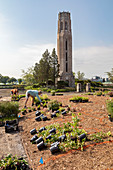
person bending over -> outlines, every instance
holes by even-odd
[[[16,98],[18,94],[18,89],[12,89],[11,92],[11,97],[15,96]]]
[[[29,97],[33,98],[32,99],[32,107],[34,104],[34,100],[36,96],[39,100],[41,104],[41,102],[42,102],[39,96],[40,95],[43,93],[41,91],[33,90],[27,90],[26,93],[26,99],[24,108],[26,108],[26,105]]]

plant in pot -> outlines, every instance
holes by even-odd
[[[55,90],[52,90],[51,93],[52,96],[55,96]]]
[[[47,108],[47,104],[45,102],[43,105],[43,108]]]
[[[36,108],[34,107],[31,109],[34,111],[36,111]]]
[[[42,96],[43,100],[47,101],[51,100],[49,99],[47,94],[43,94]]]
[[[25,115],[27,112],[25,108],[22,108],[21,111],[22,115]]]
[[[40,110],[40,103],[37,107],[37,110]]]
[[[107,106],[108,113],[108,117],[111,122],[113,121],[113,100],[108,100],[106,104]]]
[[[6,119],[11,120],[19,118],[18,117],[18,113],[20,112],[19,108],[19,104],[16,102],[3,101],[1,102],[0,103],[0,112],[4,119],[4,120],[8,120]]]
[[[102,94],[102,92],[100,91],[96,93],[97,96],[101,96]]]
[[[54,101],[50,101],[48,105],[49,110],[53,110],[51,111],[53,112],[59,109],[59,102],[56,100],[52,100]]]
[[[25,170],[29,169],[30,170],[31,169],[28,165],[27,161],[24,159],[22,158],[24,157],[18,158],[15,156],[13,156],[10,154],[4,158],[0,160],[0,166],[2,170],[17,170],[15,169],[20,170],[22,170],[27,169]]]
[[[113,92],[111,91],[107,93],[109,94],[108,95],[111,97],[113,97]]]
[[[82,102],[85,103],[83,102],[88,102],[89,98],[88,100],[88,97],[82,97]]]
[[[31,112],[32,112],[31,107],[28,107],[28,111]]]

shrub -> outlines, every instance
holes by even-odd
[[[14,170],[19,169],[23,170],[26,169],[30,169],[28,165],[27,161],[22,158],[18,158],[15,156],[11,157],[13,156],[10,154],[9,155],[5,157],[5,158],[0,160],[0,168],[1,166],[2,170],[6,170],[9,169],[7,170],[11,169],[9,170],[13,169],[11,170],[16,169]]]
[[[70,97],[70,101],[83,102],[88,102],[89,98],[88,100],[88,97],[85,97],[75,96],[71,98]]]
[[[109,91],[111,92],[108,92],[108,95],[111,97],[113,97],[113,92]]]
[[[113,118],[113,100],[109,100],[108,102],[107,100],[107,109],[112,118]]]
[[[58,110],[60,105],[60,103],[56,100],[52,100],[54,101],[49,102],[48,106],[50,111],[52,108],[53,112],[54,110]]]
[[[4,102],[0,102],[0,112],[2,115],[2,116],[10,118],[12,114],[13,115],[15,116],[13,117],[17,117],[17,115],[20,111],[19,110],[19,104],[16,102],[10,102],[6,101],[8,102],[5,101]]]
[[[52,90],[51,93],[52,96],[55,96],[55,90]]]
[[[99,92],[95,94],[98,96],[101,96],[102,94],[102,92]]]

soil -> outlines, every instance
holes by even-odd
[[[89,98],[89,102],[87,103],[77,103],[69,102],[69,99],[75,95],[79,95],[80,97],[80,94],[70,93],[67,94],[69,95],[65,94],[62,96],[50,96],[48,97],[52,100],[56,99],[61,102],[62,102],[63,106],[70,105],[72,110],[75,115],[77,115],[80,120],[79,127],[83,129],[87,132],[88,135],[94,133],[101,132],[106,133],[111,130],[112,136],[108,138],[103,139],[105,140],[104,141],[99,143],[88,141],[85,142],[84,151],[78,150],[70,150],[66,152],[60,152],[56,154],[52,155],[48,146],[46,150],[39,151],[36,145],[37,144],[32,144],[31,145],[30,140],[32,136],[29,131],[34,128],[38,129],[44,126],[49,125],[54,123],[58,123],[62,125],[65,122],[71,122],[72,120],[71,113],[69,112],[66,116],[62,117],[62,115],[59,117],[45,121],[36,122],[35,119],[35,111],[29,113],[28,111],[26,115],[18,114],[22,117],[20,117],[19,126],[21,127],[20,132],[21,137],[24,148],[28,158],[29,162],[34,170],[40,169],[43,170],[59,169],[64,170],[82,170],[82,169],[86,170],[90,170],[94,169],[98,170],[113,169],[113,163],[112,159],[113,151],[113,122],[110,122],[108,118],[108,113],[106,109],[106,101],[111,98],[107,96],[93,96],[81,95]],[[19,101],[20,109],[23,108],[25,102],[25,98],[23,98]],[[49,113],[45,107],[46,114],[49,119],[50,116],[50,111]],[[31,106],[31,101],[29,98],[27,105],[27,106]],[[41,157],[42,157],[44,164],[40,164],[39,160],[40,162]],[[13,140],[14,144],[15,142],[19,143],[17,141]],[[5,146],[3,142],[3,146]]]

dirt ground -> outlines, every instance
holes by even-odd
[[[98,143],[87,141],[85,142],[84,151],[76,150],[70,150],[67,152],[60,152],[56,154],[52,155],[49,149],[49,147],[45,150],[39,151],[36,145],[37,144],[32,144],[31,145],[30,140],[32,136],[29,131],[34,128],[38,129],[38,128],[55,123],[59,123],[62,125],[63,122],[71,122],[72,119],[71,114],[66,114],[68,115],[63,117],[61,116],[54,119],[52,119],[45,121],[36,122],[35,119],[35,111],[22,116],[21,112],[19,115],[21,116],[19,123],[20,128],[21,126],[20,133],[21,137],[24,148],[29,162],[34,170],[49,170],[53,169],[58,170],[56,169],[67,170],[75,170],[73,169],[80,170],[93,170],[91,169],[98,170],[104,170],[113,169],[113,157],[112,159],[113,152],[113,137],[109,137],[103,140],[105,141]],[[75,103],[69,102],[69,99],[75,95],[76,94],[74,93],[69,93],[67,94],[69,95],[65,94],[62,96],[50,96],[48,97],[52,100],[56,99],[61,102],[64,106],[69,104],[71,106],[71,110],[73,110],[73,113],[79,117],[80,121],[79,127],[83,129],[89,134],[96,133],[101,131],[107,133],[105,132],[111,131],[112,135],[113,136],[113,122],[108,121],[108,114],[106,108],[106,100],[110,99],[109,97],[105,96],[90,96],[82,95],[89,98],[89,102],[87,103]],[[23,98],[19,101],[20,109],[24,107],[25,98]],[[44,162],[45,163],[41,165],[39,161],[40,161],[41,156]],[[31,100],[29,100],[27,106],[31,106]],[[50,113],[48,111],[47,113],[47,117],[50,117]],[[18,143],[15,139],[13,142],[17,142]],[[1,144],[2,143],[3,141],[0,142]],[[81,113],[81,115],[78,114]],[[6,139],[3,140],[6,141]]]
[[[67,152],[63,152],[52,155],[48,147],[46,150],[38,151],[37,146],[30,143],[30,140],[32,136],[29,131],[34,128],[38,129],[38,128],[55,123],[59,123],[61,124],[64,122],[70,122],[72,119],[71,115],[69,114],[63,118],[62,116],[57,118],[46,121],[36,122],[35,119],[35,112],[31,112],[33,113],[27,113],[24,117],[24,121],[19,122],[23,128],[23,130],[21,133],[24,144],[25,147],[28,155],[29,155],[29,159],[32,164],[32,166],[35,170],[38,169],[45,170],[45,169],[49,170],[54,169],[62,169],[71,170],[75,169],[80,170],[84,169],[85,170],[97,169],[101,170],[106,169],[113,169],[113,157],[112,159],[113,151],[113,138],[111,137],[104,140],[104,142],[98,143],[85,142],[84,152],[77,150],[71,150]],[[106,133],[110,130],[113,136],[113,123],[108,120],[108,114],[106,108],[106,100],[110,98],[109,97],[101,96],[88,96],[89,98],[89,102],[87,103],[75,103],[69,102],[69,99],[74,95],[76,94],[65,95],[65,94],[62,96],[49,96],[50,100],[56,99],[61,102],[62,102],[63,105],[71,104],[71,109],[74,110],[75,115],[79,115],[78,116],[80,120],[80,124],[79,127],[86,130],[88,134],[94,133],[102,131],[102,132]],[[22,108],[25,99],[21,99],[20,102],[20,107]],[[42,158],[44,162],[44,164],[40,165],[39,161],[42,156]],[[32,101],[29,101],[28,106],[30,106],[31,102]],[[47,113],[48,118],[49,117],[49,113]],[[77,114],[81,112],[81,115]]]

